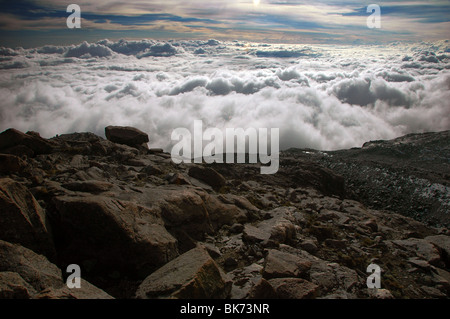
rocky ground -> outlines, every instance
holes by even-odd
[[[36,131],[24,133],[11,129],[0,134],[0,298],[11,298],[329,298],[448,298],[450,294],[450,231],[445,227],[448,223],[448,133],[433,135],[437,147],[443,147],[440,153],[427,152],[425,148],[414,146],[421,135],[403,138],[401,147],[422,150],[419,160],[398,156],[398,160],[380,168],[383,149],[390,159],[396,142],[372,142],[359,149],[330,153],[300,150],[290,150],[281,154],[279,172],[274,175],[261,175],[257,164],[174,164],[169,154],[157,149],[146,149],[147,135],[133,128],[107,127],[105,139],[89,133],[74,133],[43,140]],[[402,209],[416,211],[416,202],[405,207],[415,186],[414,178],[431,181],[418,190],[428,192],[436,210],[430,210],[426,200],[421,200],[426,223],[413,219],[415,213],[398,214]],[[381,266],[381,290],[367,289],[367,269],[371,262]],[[81,289],[69,289],[65,283],[69,263],[81,266]],[[396,200],[400,185],[410,174],[413,181],[406,196]],[[394,172],[393,177],[376,179]],[[399,159],[405,160],[402,172]],[[445,186],[436,192],[436,184]]]

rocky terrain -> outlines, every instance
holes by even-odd
[[[448,298],[450,294],[450,233],[448,229],[448,183],[449,176],[448,132],[410,136],[391,141],[369,143],[360,149],[326,153],[309,150],[289,150],[281,154],[279,172],[274,175],[261,175],[257,164],[174,164],[168,154],[159,149],[147,149],[148,135],[128,127],[106,127],[105,139],[90,133],[74,133],[43,140],[36,132],[23,133],[10,128],[0,134],[0,298],[70,299],[97,298],[276,298],[291,299],[314,298]],[[81,289],[70,289],[66,286],[67,268],[71,263],[81,266]],[[381,289],[367,289],[367,269],[371,262],[381,266]],[[424,217],[425,223],[411,217]]]

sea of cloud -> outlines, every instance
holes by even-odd
[[[167,150],[175,143],[171,141],[172,129],[179,127],[193,128],[194,120],[202,119],[205,127],[232,128],[280,128],[280,148],[298,147],[331,150],[361,146],[366,140],[387,139],[414,132],[450,130],[450,41],[430,43],[377,45],[368,46],[282,45],[239,42],[199,41],[174,41],[160,42],[151,40],[117,41],[102,40],[96,43],[83,43],[71,46],[46,46],[32,49],[14,48],[0,48],[0,132],[11,127],[24,131],[33,130],[46,137],[64,133],[89,131],[104,136],[104,127],[110,125],[126,125],[136,127],[150,134],[150,147],[162,147]]]

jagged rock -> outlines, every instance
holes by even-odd
[[[36,293],[33,287],[30,286],[19,274],[14,272],[5,271],[0,273],[0,299],[29,299]]]
[[[274,299],[278,298],[277,292],[276,291],[273,287],[266,279],[262,278],[261,278],[259,282],[258,282],[253,286],[248,294],[248,299]]]
[[[288,243],[296,238],[295,217],[292,215],[296,209],[293,207],[281,207],[272,210],[267,214],[273,218],[271,218],[258,223],[256,226],[246,225],[243,232],[243,238],[248,242],[262,242],[264,246],[270,246]]]
[[[34,296],[34,299],[90,299],[88,300],[97,299],[114,299],[112,296],[82,278],[81,277],[80,288],[73,288],[71,289],[66,286],[61,287],[57,288],[53,287],[48,288],[40,292]]]
[[[49,287],[61,287],[63,284],[61,270],[55,265],[49,262],[47,258],[32,251],[18,244],[13,244],[0,240],[0,272],[13,272],[19,274],[35,291],[39,292]]]
[[[193,166],[189,170],[188,174],[192,177],[200,180],[206,183],[211,186],[215,189],[217,189],[217,190],[226,185],[226,181],[224,177],[219,173],[213,169],[208,167]]]
[[[277,278],[268,280],[268,282],[274,289],[278,298],[283,299],[309,299],[313,298],[317,295],[319,287],[315,284],[303,279],[299,278]]]
[[[109,299],[113,298],[100,289],[82,279],[81,280],[81,288],[69,289],[64,282],[61,270],[55,265],[49,262],[45,257],[17,244],[13,244],[0,240],[0,295],[11,294],[16,298],[32,298],[36,299],[47,298],[63,298],[67,297],[79,299]]]
[[[46,154],[51,153],[53,148],[50,142],[40,137],[33,135],[25,134],[15,129],[11,128],[6,130],[0,134],[0,150],[7,150],[8,148],[15,147],[19,145],[23,145],[32,150],[35,155],[42,154]]]
[[[424,239],[429,242],[430,242],[438,248],[441,255],[441,258],[445,264],[447,268],[450,268],[450,236],[442,235],[437,235],[435,236],[429,236]]]
[[[394,297],[390,291],[386,289],[368,289],[369,297],[375,299],[394,299]]]
[[[82,264],[90,260],[95,260],[95,268],[92,273],[117,270],[138,277],[146,276],[151,271],[173,259],[177,256],[177,241],[165,229],[160,215],[151,210],[130,202],[116,200],[111,198],[101,196],[79,197],[61,196],[53,199],[57,210],[59,223],[58,227],[62,243],[60,250],[60,258],[70,263]]]
[[[0,239],[14,243],[19,243],[37,252],[53,257],[55,253],[51,231],[48,219],[45,212],[29,191],[22,185],[8,178],[2,178],[0,181]]]
[[[150,190],[144,195],[152,200],[150,205],[159,207],[161,211],[162,216],[166,222],[166,226],[171,229],[176,229],[184,231],[193,238],[200,240],[203,238],[205,233],[211,233],[213,230],[210,220],[209,215],[202,197],[207,195],[191,188],[176,186],[171,187],[178,187],[174,189],[170,188],[159,191]],[[158,198],[158,202],[154,201]]]
[[[311,262],[303,259],[295,255],[280,251],[272,249],[270,249],[267,254],[265,261],[264,269],[263,274],[264,278],[269,279],[273,278],[294,277],[300,277],[304,276],[307,271],[311,268]]]
[[[301,248],[309,253],[313,254],[317,252],[318,251],[318,247],[316,241],[315,241],[311,239],[308,239],[303,241],[299,244],[300,248]]]
[[[113,126],[109,126],[105,128],[105,134],[107,139],[115,143],[124,144],[133,147],[142,145],[144,143],[148,143],[149,139],[147,134],[137,129],[132,127]]]
[[[190,183],[186,176],[180,173],[176,173],[168,177],[168,180],[170,184],[181,185],[189,185]]]
[[[235,205],[222,202],[219,197],[212,195],[206,197],[205,202],[205,206],[208,212],[211,222],[213,226],[216,230],[220,228],[224,225],[232,225],[238,223],[244,223],[247,221],[247,217],[246,213]]]
[[[231,282],[209,255],[205,249],[198,247],[187,252],[168,263],[153,273],[144,280],[139,287],[136,293],[136,297],[140,299],[157,298],[187,298],[191,299],[218,298],[225,298],[229,295],[231,288]]]
[[[412,257],[417,256],[425,260],[431,264],[437,266],[442,266],[443,262],[441,260],[440,254],[436,247],[427,240],[414,238],[403,240],[393,240],[392,243]]]
[[[27,165],[25,161],[24,161],[20,158],[14,155],[6,154],[0,154],[0,174],[9,174],[19,172],[28,166]]]
[[[65,184],[62,185],[63,187],[72,191],[77,191],[91,193],[100,193],[105,192],[111,189],[114,185],[108,182],[92,180],[91,181],[87,180],[89,181],[78,181]]]

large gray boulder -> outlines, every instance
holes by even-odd
[[[92,273],[106,273],[115,271],[135,277],[144,278],[151,272],[174,258],[178,255],[177,241],[165,228],[159,213],[127,201],[120,201],[109,197],[99,196],[78,197],[60,196],[53,199],[58,212],[59,228],[61,238],[60,257],[69,263],[90,264]]]
[[[69,289],[63,279],[61,270],[55,265],[48,261],[48,259],[20,245],[10,243],[0,240],[0,298],[15,299],[26,299],[30,298],[37,299],[113,299],[110,295],[81,278],[81,287]],[[83,276],[83,270],[80,275]]]
[[[226,298],[229,294],[231,290],[231,282],[210,256],[204,248],[200,247],[196,247],[173,260],[156,271],[146,278],[139,287],[136,293],[136,297],[140,299],[159,298],[201,299]]]
[[[8,178],[2,178],[0,181],[0,239],[14,243],[18,243],[37,252],[53,258],[55,252],[51,230],[46,213],[25,186]]]
[[[149,142],[149,138],[147,134],[135,128],[126,126],[125,127],[121,126],[109,126],[105,128],[105,132],[106,138],[110,141],[115,143],[124,144],[132,147],[141,145]]]

